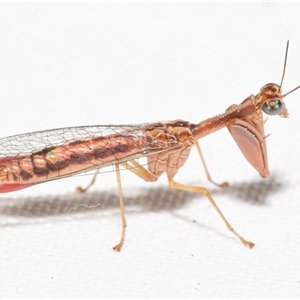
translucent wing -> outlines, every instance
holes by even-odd
[[[0,139],[0,191],[2,186],[14,184],[19,186],[24,185],[29,186],[37,183],[65,177],[114,164],[134,159],[156,153],[170,150],[178,146],[178,141],[168,129],[168,124],[164,122],[150,124],[128,125],[86,126],[72,127],[34,132],[12,136]],[[157,131],[164,134],[164,139],[159,139],[152,133]],[[150,129],[152,134],[148,134]]]
[[[117,134],[127,136],[141,136],[141,134],[148,124],[142,124],[138,125],[132,125],[116,126],[112,125],[102,126],[86,126],[70,127],[38,131],[22,134],[7,137],[0,139],[0,157],[13,156],[19,156],[28,155],[46,148],[61,146],[71,142],[87,140],[100,137],[109,137]]]

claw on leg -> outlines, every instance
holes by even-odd
[[[185,185],[180,183],[174,182],[173,179],[169,179],[169,184],[171,188],[175,188],[176,189],[190,191],[200,193],[206,196],[206,197],[210,202],[226,225],[229,230],[246,246],[251,249],[254,245],[255,244],[244,239],[241,235],[236,232],[227,220],[222,212],[210,194],[206,189],[202,187]]]
[[[91,181],[87,186],[88,187],[84,188],[80,187],[80,186],[76,188],[76,191],[80,193],[84,193],[85,192],[95,183],[97,175],[98,175],[98,170],[93,176],[93,177]]]

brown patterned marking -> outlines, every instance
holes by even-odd
[[[125,144],[118,144],[117,146],[109,148],[105,148],[95,149],[94,151],[94,155],[95,159],[104,159],[110,156],[120,153],[125,153],[130,151],[133,147],[129,145]]]
[[[35,175],[39,177],[46,176],[50,173],[49,169],[46,167],[33,167],[33,171]]]
[[[65,143],[60,146],[46,148],[33,153],[29,155],[24,155],[0,158],[0,192],[5,192],[4,182],[11,185],[7,190],[11,190],[19,189],[17,185],[13,187],[12,183],[24,184],[24,187],[41,182],[60,178],[62,176],[70,176],[73,174],[79,173],[92,168],[100,167],[109,163],[115,164],[118,160],[135,155],[140,155],[145,147],[149,146],[149,142],[145,140],[144,134],[138,137],[132,136],[113,135],[108,138],[96,138],[79,141],[74,141],[74,143]]]
[[[103,149],[95,149],[94,152],[94,156],[96,159],[100,158],[98,159],[103,159],[113,154],[112,149],[113,149],[115,148],[110,149],[112,148],[105,148]]]
[[[85,142],[92,143],[92,144],[104,140],[108,138],[110,138],[113,136],[101,136],[103,137],[99,136],[101,137],[89,138],[81,140],[71,141],[73,142],[68,142],[67,145],[75,146],[80,145]]]
[[[118,152],[116,153],[120,152],[122,153],[130,151],[131,148],[132,150],[132,146],[130,146],[126,144],[121,144],[117,145],[117,146],[113,148],[113,152]]]
[[[68,167],[71,163],[69,159],[64,159],[66,160],[57,161],[59,162],[53,163],[47,162],[47,167],[48,167],[50,171],[55,172],[55,171],[59,171]]]
[[[49,148],[45,148],[40,151],[36,152],[32,155],[31,156],[39,155],[41,156],[45,156],[54,149],[57,147],[47,147]]]
[[[81,164],[86,163],[86,162],[91,160],[93,157],[94,156],[90,153],[86,153],[82,154],[74,153],[73,155],[72,153],[69,160],[71,164]]]
[[[12,173],[14,181],[16,182],[19,181],[19,177],[14,173]],[[9,182],[9,173],[6,173],[6,177]]]
[[[46,163],[46,167],[34,167],[33,170],[34,174],[38,177],[47,176],[51,172],[60,171],[67,168],[73,164],[83,164],[87,162],[90,162],[93,158],[98,159],[103,159],[116,153],[125,153],[129,151],[132,147],[125,144],[118,144],[116,147],[95,149],[92,154],[90,153],[85,153],[81,154],[79,153],[75,153],[71,154],[69,159],[61,160],[53,163],[49,162]],[[45,157],[47,153],[51,152],[55,148],[48,148],[43,150],[32,155],[31,159],[33,166],[35,157],[40,156],[41,154]],[[25,174],[21,177],[25,180],[29,179],[29,175]],[[78,142],[77,144],[82,144]]]
[[[33,177],[33,176],[30,172],[23,170],[21,170],[20,173],[20,177],[21,177],[23,181],[27,181]]]

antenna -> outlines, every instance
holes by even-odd
[[[280,90],[281,92],[282,84],[284,79],[286,68],[287,61],[288,51],[289,45],[289,41],[288,39],[287,43],[285,55],[284,65],[282,77],[280,85]],[[300,88],[300,85],[298,86],[287,93],[283,95],[281,99],[295,91]]]
[[[288,39],[287,43],[285,55],[284,65],[282,77],[280,85],[280,91],[281,89],[284,78],[286,69],[287,60],[288,52],[289,45],[289,41]]]

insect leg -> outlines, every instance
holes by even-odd
[[[205,188],[197,186],[192,186],[186,185],[179,183],[173,181],[173,179],[169,179],[169,184],[171,188],[173,188],[181,190],[190,191],[200,193],[206,196],[206,197],[210,202],[224,222],[229,230],[234,234],[236,235],[236,236],[243,244],[251,249],[254,245],[255,244],[246,240],[240,235],[236,232],[227,220],[208,191]]]
[[[117,179],[118,188],[119,200],[120,210],[122,222],[122,230],[121,237],[119,243],[115,246],[112,248],[117,251],[121,251],[122,248],[124,243],[127,224],[125,214],[123,195],[121,182],[120,169],[120,165],[121,165],[126,169],[127,169],[146,181],[153,181],[151,175],[148,170],[147,170],[136,161],[135,160],[131,160],[131,161],[115,164],[115,168]],[[98,175],[98,170],[94,175],[91,182],[90,181],[89,185],[85,188],[78,187],[77,190],[79,192],[83,192],[87,191],[87,189],[95,183],[97,175]]]
[[[122,223],[122,230],[120,242],[115,246],[112,248],[117,251],[121,251],[122,248],[124,243],[125,237],[125,233],[127,225],[125,214],[124,205],[122,188],[121,184],[121,180],[119,164],[117,164],[115,165],[116,169],[116,172],[118,188],[119,200],[120,208]]]
[[[153,181],[151,173],[137,162],[136,160],[132,160],[119,164],[121,165],[126,169],[127,169],[139,177],[146,181]]]
[[[223,184],[219,184],[212,180],[211,176],[210,175],[206,164],[204,159],[198,140],[195,144],[199,154],[201,160],[207,177],[208,181],[209,181],[214,184],[220,187],[228,187],[228,183],[226,182],[221,183]]]
[[[120,163],[124,168],[129,170],[138,176],[146,181],[153,181],[152,178],[152,177],[148,170],[147,170],[136,161],[135,160],[131,160],[131,161]],[[82,193],[86,192],[93,184],[95,184],[98,173],[99,174],[98,169],[93,176],[93,177],[90,183],[84,188],[83,188],[80,186],[76,188],[76,191]]]
[[[93,177],[90,183],[84,188],[80,187],[80,186],[76,188],[76,191],[82,193],[86,192],[96,181],[96,180],[98,173],[98,169],[93,176]]]

